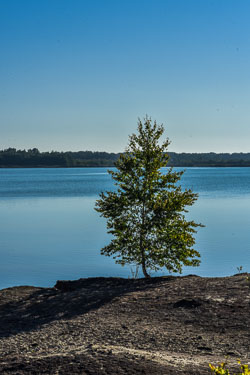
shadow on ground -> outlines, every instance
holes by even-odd
[[[0,337],[7,337],[22,332],[27,332],[39,328],[43,325],[51,322],[55,320],[68,319],[85,314],[104,305],[121,296],[136,291],[141,291],[157,287],[161,282],[170,283],[175,280],[175,277],[170,276],[161,278],[143,279],[101,278],[103,277],[95,278],[82,279],[74,281],[58,281],[54,288],[15,287],[6,289],[1,291],[0,314]]]

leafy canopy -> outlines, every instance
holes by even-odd
[[[191,206],[196,200],[198,196],[189,189],[182,191],[181,186],[177,184],[184,172],[178,172],[171,169],[161,169],[167,166],[169,157],[166,152],[170,143],[167,138],[161,145],[159,140],[164,131],[163,126],[151,121],[147,116],[143,122],[138,119],[138,134],[132,134],[129,138],[128,147],[115,164],[117,170],[109,171],[117,187],[116,191],[101,193],[100,198],[96,203],[96,210],[107,219],[107,229],[113,236],[111,242],[101,250],[102,254],[114,257],[119,265],[132,264],[141,265],[145,277],[149,277],[147,269],[158,270],[165,266],[169,272],[182,272],[182,266],[198,266],[200,262],[196,257],[200,257],[200,253],[192,248],[195,243],[193,235],[196,231],[196,227],[203,225],[185,219],[186,206]]]

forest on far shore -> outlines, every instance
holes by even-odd
[[[59,152],[55,151],[47,152],[41,152],[36,148],[25,150],[18,150],[14,148],[9,148],[4,150],[0,150],[0,168],[23,168],[68,167],[112,167],[121,153],[112,153],[95,151]],[[181,153],[169,152],[169,166],[182,167],[250,167],[250,153]]]

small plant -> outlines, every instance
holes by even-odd
[[[219,366],[216,366],[209,364],[210,370],[211,368],[211,373],[225,375],[230,375],[229,370],[225,368],[226,364],[226,362],[222,362]]]
[[[238,273],[241,273],[243,269],[243,266],[239,266],[238,268],[237,266]]]
[[[231,375],[228,369],[227,367],[226,369],[227,364],[226,362],[222,362],[219,366],[216,366],[209,364],[210,370],[211,368],[211,373],[219,375]],[[250,370],[247,364],[241,364],[241,361],[238,361],[239,366],[240,366],[239,370],[240,372],[232,374],[233,375],[250,375]]]
[[[139,271],[139,267],[137,264],[134,270],[131,266],[130,268],[131,274],[131,278],[134,279],[138,279]]]

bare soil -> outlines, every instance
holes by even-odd
[[[210,374],[208,363],[218,364],[228,356],[229,367],[233,368],[239,357],[245,364],[250,362],[250,289],[246,274],[239,274],[231,277],[217,278],[203,278],[193,275],[182,277],[172,277],[145,279],[99,278],[81,279],[76,281],[58,281],[54,288],[43,288],[24,286],[0,290],[0,374],[80,374],[85,375],[132,374],[164,375],[169,374],[196,375]]]

